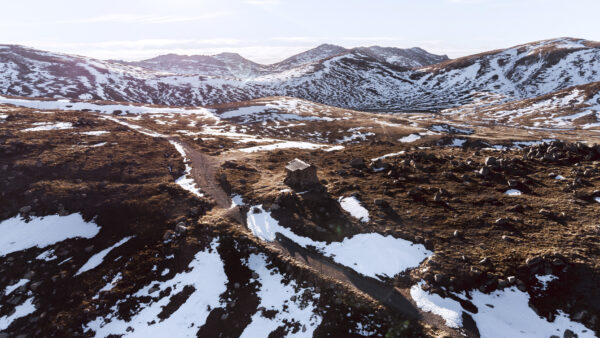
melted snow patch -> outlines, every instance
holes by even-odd
[[[416,141],[420,139],[421,137],[421,135],[419,134],[410,134],[410,135],[403,137],[397,140],[400,142],[407,143],[408,143]]]
[[[267,241],[274,241],[278,233],[304,247],[313,247],[322,253],[333,258],[337,263],[347,266],[364,275],[377,278],[382,275],[391,276],[417,266],[425,259],[433,254],[422,245],[414,244],[405,240],[383,235],[377,233],[359,234],[345,239],[341,242],[334,242],[330,243],[315,241],[307,237],[297,235],[289,229],[281,226],[269,213],[263,209],[261,204],[250,208],[247,217],[248,227],[255,236]]]
[[[92,329],[97,337],[105,337],[109,335],[123,335],[123,337],[195,337],[199,329],[205,322],[210,312],[208,308],[220,307],[220,295],[226,291],[227,278],[220,255],[216,252],[217,242],[215,239],[211,245],[211,250],[201,251],[196,254],[186,270],[175,275],[173,279],[162,282],[153,282],[137,292],[133,297],[143,297],[154,296],[149,303],[141,302],[130,320],[120,319],[117,305],[112,308],[113,312],[103,318],[99,317],[85,325],[86,329]],[[163,319],[157,317],[174,296],[182,292],[185,287],[192,287],[194,290],[180,307],[167,318]],[[150,295],[149,291],[154,285],[158,285],[159,291]],[[169,288],[171,291],[169,296],[164,296]],[[159,299],[155,298],[164,295]]]
[[[260,290],[256,293],[260,299],[260,303],[259,307],[264,307],[266,311],[276,311],[276,314],[271,318],[263,317],[263,311],[259,311],[254,314],[251,319],[251,323],[245,328],[241,336],[245,338],[258,337],[267,337],[272,332],[282,325],[300,323],[301,329],[296,333],[289,332],[284,336],[289,337],[312,337],[315,329],[320,325],[322,318],[315,311],[314,302],[319,298],[319,294],[315,294],[313,290],[303,289],[299,289],[294,281],[286,284],[283,280],[283,276],[275,269],[269,269],[267,257],[263,254],[252,254],[248,259],[248,267],[258,274],[258,280],[261,285]],[[307,295],[313,299],[306,302],[301,300],[302,294]]]
[[[197,186],[195,181],[191,175],[192,168],[188,163],[188,159],[184,147],[180,143],[170,140],[169,142],[173,145],[183,158],[185,166],[185,170],[184,174],[175,181],[179,186],[188,191],[199,197],[205,196],[204,195]]]
[[[110,247],[101,251],[93,256],[79,269],[75,275],[76,276],[82,273],[93,269],[100,265],[103,261],[106,256],[115,248],[120,246],[133,237],[129,236],[124,238]]]
[[[369,214],[368,210],[363,207],[356,197],[351,196],[349,197],[340,197],[338,201],[339,201],[341,207],[346,211],[356,218],[363,222],[369,222]]]
[[[9,295],[15,290],[28,283],[30,281],[27,279],[20,279],[18,282],[12,285],[6,287],[4,291],[4,295]]]
[[[375,158],[371,159],[371,161],[375,162],[379,160],[382,160],[387,158],[394,157],[402,155],[406,153],[405,151],[401,151],[399,152],[398,152],[386,154],[382,156]]]
[[[10,326],[12,322],[18,319],[26,316],[32,313],[36,310],[35,306],[33,302],[34,298],[29,298],[22,304],[16,307],[14,313],[0,318],[0,331],[4,330]]]
[[[79,213],[66,216],[55,215],[40,217],[34,217],[28,222],[17,216],[6,220],[0,223],[0,232],[2,235],[0,238],[0,256],[27,249],[34,247],[45,247],[70,238],[92,238],[101,230],[94,222],[85,222]]]
[[[441,316],[444,320],[447,326],[453,328],[458,328],[462,326],[462,306],[457,302],[448,298],[443,298],[436,294],[428,293],[421,288],[422,282],[411,287],[410,294],[416,304],[421,310]]]
[[[88,131],[86,132],[82,132],[79,134],[93,136],[98,136],[103,135],[109,133],[108,131]]]
[[[506,191],[505,194],[511,196],[518,196],[522,195],[522,192],[520,190],[514,189],[510,189]]]
[[[580,337],[595,337],[594,333],[582,324],[571,321],[567,315],[560,311],[553,322],[549,322],[545,318],[538,316],[529,305],[529,293],[519,291],[515,286],[502,290],[497,290],[487,295],[477,290],[472,291],[470,300],[465,293],[455,294],[459,298],[472,302],[478,309],[477,313],[469,313],[474,320],[482,337],[496,338],[513,337],[548,337],[554,335],[562,336],[564,331],[568,329],[573,331]],[[422,310],[434,313],[443,317],[449,327],[461,327],[463,309],[459,302],[423,291],[418,284],[411,288],[411,296]]]
[[[107,114],[111,114],[118,112],[135,114],[156,113],[174,113],[200,115],[207,118],[218,119],[211,111],[205,108],[195,108],[191,109],[179,108],[166,108],[126,105],[117,105],[119,104],[105,105],[97,104],[89,102],[73,102],[64,99],[51,101],[33,100],[20,99],[4,97],[0,96],[0,103],[11,104],[17,106],[25,107],[43,110],[56,110],[79,111],[88,110]]]
[[[270,151],[278,149],[286,149],[290,148],[305,149],[311,149],[309,150],[324,148],[328,148],[328,145],[318,144],[308,142],[294,141],[286,141],[282,142],[268,145],[263,145],[247,148],[238,149],[239,151],[247,153],[251,153],[261,151]],[[324,151],[331,151],[341,149],[338,147],[332,147]]]
[[[45,122],[32,123],[37,127],[35,127],[28,128],[21,130],[22,132],[43,131],[60,130],[69,129],[73,128],[72,123],[68,122],[59,122],[55,123]]]

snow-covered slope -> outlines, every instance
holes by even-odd
[[[334,106],[366,110],[399,110],[448,108],[470,103],[482,96],[493,97],[495,102],[537,97],[573,86],[600,81],[600,43],[567,38],[561,38],[527,44],[448,61],[416,69],[401,67],[393,63],[394,53],[373,55],[373,49],[355,49],[330,57],[337,49],[328,46],[318,49],[322,52],[289,61],[290,67],[283,70],[262,72],[260,64],[237,62],[241,57],[231,54],[221,54],[214,57],[208,71],[219,76],[208,76],[188,73],[189,68],[167,73],[155,70],[88,58],[44,52],[17,46],[0,46],[0,94],[27,96],[96,99],[185,106],[200,106],[272,96],[292,96]],[[320,57],[327,57],[321,60],[312,61]],[[251,76],[243,78],[240,74]]]
[[[368,55],[379,61],[389,63],[399,67],[414,68],[435,64],[449,60],[446,55],[438,55],[432,54],[420,48],[416,47],[408,49],[389,47],[372,46],[370,47],[360,47],[356,49],[367,55]]]

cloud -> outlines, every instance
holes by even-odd
[[[274,41],[289,42],[317,42],[327,40],[327,38],[322,37],[318,37],[298,36],[293,36],[291,37],[273,37],[270,39]]]
[[[194,16],[156,16],[146,15],[124,14],[111,14],[92,17],[64,20],[55,23],[70,24],[85,23],[89,24],[98,23],[127,23],[150,24],[158,24],[182,22],[188,22],[199,21],[222,17],[230,14],[226,12],[212,12]]]
[[[279,0],[247,0],[243,2],[250,5],[263,6],[275,6],[280,4],[282,2]]]

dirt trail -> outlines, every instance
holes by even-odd
[[[179,143],[182,145],[191,163],[192,168],[191,173],[196,183],[201,191],[209,195],[216,203],[219,208],[228,209],[231,205],[231,200],[227,193],[224,191],[219,183],[216,179],[216,174],[220,165],[220,161],[218,159],[196,150],[185,142],[175,137],[170,137],[170,139]]]
[[[287,238],[278,234],[277,242],[273,243],[279,250],[305,265],[309,266],[324,275],[339,281],[367,295],[380,302],[387,307],[409,318],[422,321],[437,328],[441,328],[450,337],[471,337],[477,336],[468,330],[462,334],[457,331],[447,328],[440,317],[422,311],[410,300],[409,289],[399,289],[384,283],[376,279],[364,276],[351,269],[336,263],[318,253],[306,249]],[[210,156],[198,151],[176,136],[167,136],[168,140],[174,141],[182,145],[191,163],[191,173],[200,190],[210,196],[216,203],[216,209],[209,213],[207,217],[222,217],[228,210],[232,203],[230,198],[216,179],[216,174],[221,162],[227,159],[238,158],[240,154],[224,156],[218,158]],[[233,218],[243,225],[243,220],[239,213]]]

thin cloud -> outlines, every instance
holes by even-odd
[[[250,5],[263,6],[275,6],[280,4],[282,2],[279,0],[247,0],[243,2]]]
[[[206,13],[202,15],[192,16],[153,16],[143,15],[121,14],[113,14],[91,17],[68,20],[58,21],[57,23],[67,24],[86,23],[127,23],[150,24],[158,24],[182,22],[188,22],[199,21],[223,17],[229,15],[227,12],[214,12],[212,13]]]

